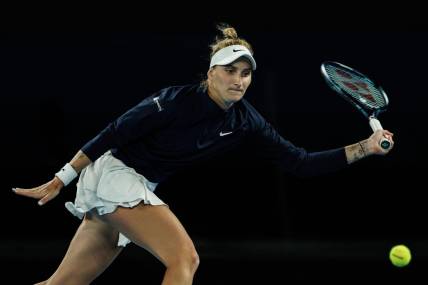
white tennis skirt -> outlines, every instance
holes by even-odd
[[[123,162],[116,158],[108,151],[94,162],[82,170],[77,185],[77,190],[75,202],[66,202],[65,206],[72,214],[83,220],[84,214],[92,210],[96,210],[99,215],[102,215],[114,212],[118,206],[131,208],[143,201],[144,204],[157,205],[167,205],[153,193],[157,185],[136,172],[133,168],[126,166]],[[129,239],[121,233],[119,233],[118,245],[123,247],[130,243]]]

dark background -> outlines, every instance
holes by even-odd
[[[362,280],[408,280],[422,275],[428,256],[426,225],[425,170],[427,135],[425,128],[427,33],[418,25],[379,24],[376,29],[365,26],[315,26],[299,29],[278,20],[257,23],[224,17],[196,22],[142,23],[134,28],[100,32],[87,30],[33,31],[0,32],[0,55],[2,140],[1,184],[3,207],[2,264],[19,285],[44,279],[55,269],[80,222],[63,208],[64,202],[74,199],[75,182],[63,190],[57,198],[41,208],[35,201],[14,195],[10,187],[33,187],[43,184],[89,140],[113,120],[147,96],[163,87],[198,82],[206,72],[209,62],[209,45],[216,35],[215,22],[226,21],[233,25],[241,36],[253,45],[258,66],[246,97],[285,138],[311,152],[343,146],[367,138],[372,131],[363,117],[327,87],[320,75],[320,64],[325,60],[334,60],[356,68],[381,84],[391,99],[388,111],[380,116],[383,126],[395,134],[396,147],[388,156],[368,158],[336,173],[314,178],[298,178],[282,173],[267,163],[253,158],[257,148],[249,145],[197,167],[181,171],[157,189],[157,193],[170,207],[182,222],[195,242],[202,260],[195,284],[269,284],[277,280],[306,281],[310,280],[341,281],[358,278]],[[106,284],[138,268],[152,285],[160,281],[163,269],[148,253],[131,245],[95,283]],[[406,243],[413,251],[413,260],[408,268],[396,269],[388,261],[388,251],[392,245]],[[27,274],[15,274],[16,265],[27,269]]]

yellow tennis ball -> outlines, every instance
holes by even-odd
[[[393,265],[394,265],[398,267],[403,267],[409,264],[411,260],[411,253],[409,249],[409,248],[404,245],[396,245],[390,250],[389,257]]]

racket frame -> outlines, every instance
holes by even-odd
[[[374,132],[378,130],[384,130],[380,122],[377,118],[382,112],[386,111],[389,101],[388,97],[382,87],[376,84],[370,79],[365,75],[360,72],[355,70],[352,68],[340,63],[332,61],[326,61],[321,64],[321,72],[323,77],[330,88],[332,89],[362,113],[365,118],[369,120],[369,124],[373,131]],[[344,90],[333,81],[328,73],[326,69],[325,65],[336,66],[339,68],[361,77],[365,80],[371,83],[379,92],[385,101],[384,106],[380,107],[373,107],[366,105],[361,102],[357,100],[350,94]],[[379,143],[383,149],[389,149],[392,144],[387,138],[383,138]]]

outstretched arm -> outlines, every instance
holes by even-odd
[[[393,143],[392,138],[393,134],[386,130],[379,130],[374,133],[367,139],[354,144],[339,148],[316,152],[308,152],[302,148],[294,146],[291,142],[284,140],[268,123],[256,137],[258,139],[260,148],[258,152],[262,157],[279,165],[282,170],[293,173],[300,177],[305,177],[316,176],[337,171],[365,157],[373,155],[386,155],[392,148],[385,150],[378,144],[383,136],[389,139]]]
[[[40,186],[33,188],[26,189],[22,188],[13,188],[13,191],[17,194],[24,196],[40,200],[38,202],[39,205],[43,205],[57,196],[62,188],[64,187],[64,183],[55,175],[54,178],[48,182]],[[71,167],[78,173],[87,166],[91,164],[91,160],[80,150],[73,158],[70,162]]]

